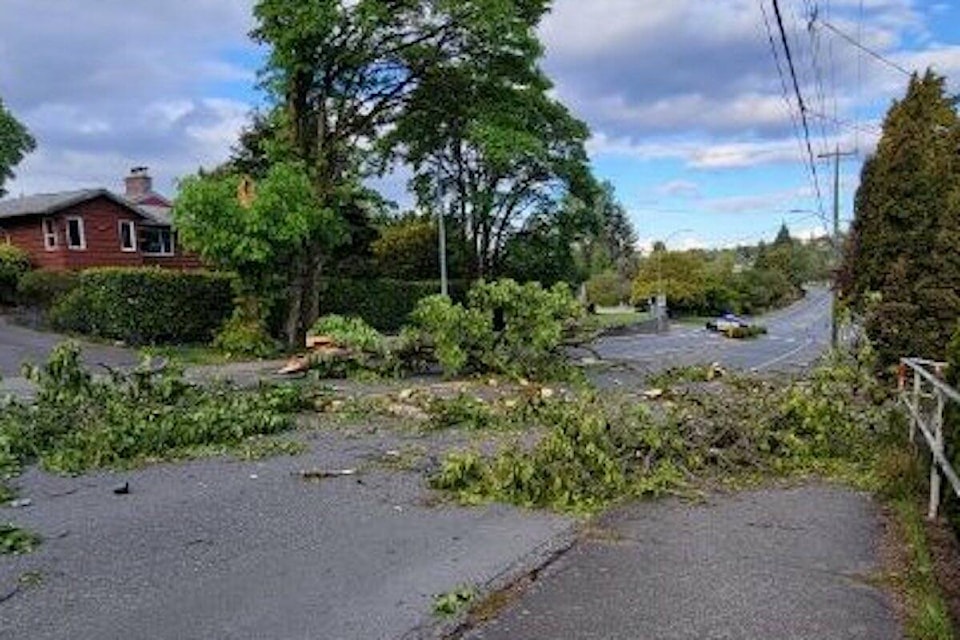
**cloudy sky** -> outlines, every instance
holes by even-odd
[[[729,245],[773,236],[782,220],[801,233],[813,233],[821,223],[814,182],[802,159],[807,152],[798,138],[796,97],[786,99],[769,38],[773,33],[782,69],[788,74],[770,0],[557,0],[541,31],[548,50],[544,66],[555,83],[558,96],[592,127],[591,155],[598,175],[613,181],[643,240],[670,238],[671,246]],[[247,41],[252,0],[169,0],[146,2],[123,0],[0,0],[0,97],[37,138],[39,148],[18,168],[11,195],[93,186],[120,187],[120,179],[132,165],[149,165],[161,191],[174,195],[176,178],[224,160],[251,107],[259,102],[255,78],[262,54]],[[843,218],[848,218],[862,158],[875,145],[878,122],[891,100],[904,92],[906,77],[895,66],[910,69],[933,67],[960,93],[960,2],[927,0],[780,0],[788,41],[810,119],[811,143],[816,154],[839,146],[860,151],[860,158],[843,162]],[[825,163],[817,168],[824,206],[831,206],[832,170]],[[852,38],[886,59],[885,63],[849,43]],[[399,181],[387,181],[388,196],[400,199]],[[808,17],[818,15],[811,30]]]

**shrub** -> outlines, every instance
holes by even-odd
[[[278,344],[270,335],[262,306],[256,297],[245,297],[237,300],[233,313],[220,329],[214,339],[213,346],[217,349],[230,355],[248,356],[258,358],[265,358],[277,353]]]
[[[466,370],[497,372],[531,377],[551,372],[562,360],[560,349],[565,333],[583,313],[582,306],[573,298],[567,285],[561,282],[548,290],[536,283],[521,285],[511,280],[502,280],[494,283],[478,283],[468,293],[466,305],[457,304],[442,296],[435,296],[422,300],[413,314],[413,324],[432,340],[439,361],[447,374],[454,375]]]
[[[329,315],[321,318],[317,321],[309,333],[316,336],[326,336],[333,339],[338,346],[349,349],[376,354],[384,353],[384,343],[383,336],[358,317],[346,317],[338,315]]]
[[[724,335],[730,338],[737,339],[752,339],[768,333],[767,328],[763,326],[751,325],[753,326],[742,327],[744,326],[731,327],[723,331]]]
[[[58,329],[90,334],[134,344],[185,342],[208,342],[234,310],[233,277],[228,274],[198,271],[186,272],[149,268],[98,268],[81,272],[77,287],[57,303],[51,313],[51,320]]]
[[[618,272],[614,270],[609,270],[592,276],[586,283],[587,300],[592,304],[609,307],[618,305],[630,299],[631,289],[630,283],[621,278]]]
[[[42,310],[49,310],[61,299],[78,286],[79,276],[76,272],[68,271],[52,271],[36,270],[25,273],[20,279],[18,287],[18,301],[21,305]]]
[[[13,245],[7,244],[0,244],[0,304],[12,305],[16,302],[17,296],[18,284],[23,275],[30,270],[30,262],[27,252]]]
[[[420,300],[440,292],[440,281],[409,281],[386,279],[369,279],[365,280],[332,278],[324,280],[321,286],[321,313],[326,314],[334,314],[359,317],[378,330],[388,332],[395,332],[404,325]],[[455,300],[461,300],[465,297],[466,283],[459,281],[451,281],[450,286],[451,297]]]

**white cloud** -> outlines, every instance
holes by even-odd
[[[666,182],[660,185],[656,190],[659,194],[670,197],[678,197],[697,198],[701,197],[700,187],[697,183],[687,180],[678,179]]]
[[[673,237],[666,243],[669,251],[685,251],[699,249],[707,249],[712,247],[711,243],[697,236],[692,231],[685,235],[678,235]],[[648,237],[639,238],[634,247],[645,254],[651,253],[656,243],[665,241],[662,237]]]
[[[242,61],[252,59],[253,47],[246,36],[252,24],[251,0],[169,0],[146,3],[112,0],[92,2],[63,2],[59,0],[3,0],[3,19],[0,23],[0,58],[4,72],[0,77],[0,97],[37,138],[38,150],[16,169],[19,178],[9,185],[12,192],[50,191],[81,186],[116,186],[131,165],[149,165],[160,189],[170,192],[177,176],[224,160],[250,107],[238,96],[250,93],[255,73]]]
[[[248,40],[253,0],[166,0],[162,2],[30,0],[4,0],[0,32],[0,95],[37,137],[40,149],[18,168],[19,179],[9,186],[16,192],[116,183],[131,165],[149,164],[163,189],[170,190],[176,177],[224,159],[244,120],[255,82],[256,50]],[[547,54],[544,66],[556,83],[554,93],[590,124],[595,133],[589,147],[593,156],[616,156],[650,161],[679,160],[690,172],[705,172],[801,162],[806,152],[799,147],[756,0],[558,0],[541,28]],[[826,70],[823,101],[813,73],[813,48],[800,3],[786,3],[786,20],[809,108],[856,122],[903,93],[904,77],[823,30],[819,31],[819,65]],[[857,14],[862,0],[833,0],[829,19],[840,28],[862,37],[866,44],[908,68],[933,67],[953,77],[952,90],[960,91],[960,45],[932,41],[928,22],[936,18],[937,6],[928,6],[926,16],[917,0],[863,0],[865,25],[858,35]],[[870,150],[877,136],[836,129],[811,120],[817,153],[837,142]],[[673,184],[673,196],[694,198],[704,185]],[[925,40],[923,51],[905,48]]]

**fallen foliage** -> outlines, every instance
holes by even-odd
[[[563,511],[595,511],[621,498],[685,490],[700,481],[765,473],[785,474],[824,471],[870,474],[882,435],[899,426],[900,415],[882,400],[882,391],[861,361],[837,356],[824,362],[805,380],[777,382],[751,377],[729,376],[673,388],[654,399],[596,394],[553,398],[527,408],[524,423],[544,429],[547,434],[533,447],[512,446],[491,457],[468,451],[451,453],[431,480],[433,487],[451,492],[467,504],[494,499],[530,507],[546,507]]]

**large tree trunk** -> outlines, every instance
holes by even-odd
[[[305,347],[306,331],[302,326],[303,309],[305,301],[304,297],[306,274],[304,261],[300,260],[295,263],[291,280],[288,287],[287,300],[287,314],[284,326],[284,332],[288,349],[292,351],[300,350]]]
[[[288,296],[288,311],[285,329],[288,349],[295,350],[304,349],[307,335],[320,316],[320,279],[322,272],[322,255],[320,246],[315,245],[310,248],[310,252],[299,260],[295,269],[295,275],[291,283]]]

